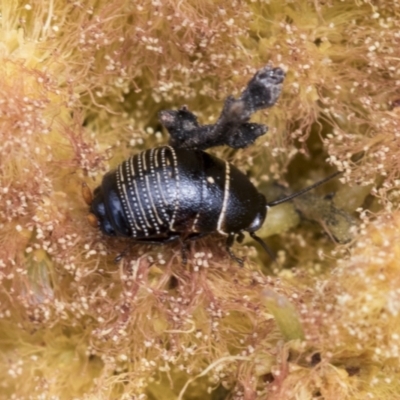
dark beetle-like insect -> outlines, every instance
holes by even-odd
[[[238,100],[228,96],[222,114],[215,125],[198,126],[197,117],[184,107],[177,111],[168,110],[160,112],[160,119],[171,135],[170,145],[146,150],[130,158],[105,175],[100,186],[95,189],[93,199],[86,197],[92,214],[96,217],[97,223],[105,234],[130,238],[139,243],[162,244],[181,239],[184,249],[188,242],[216,232],[226,236],[226,247],[230,255],[242,265],[242,261],[233,254],[231,247],[236,237],[240,240],[246,231],[268,251],[267,245],[254,233],[263,225],[268,208],[289,200],[332,178],[328,178],[295,194],[274,202],[267,203],[265,196],[259,192],[246,176],[231,164],[203,151],[209,147],[225,144],[235,148],[247,146],[267,130],[265,126],[248,122],[251,115],[256,110],[272,106],[280,94],[284,73],[281,69],[267,66],[256,73]]]
[[[247,231],[252,234],[260,228],[266,216],[266,200],[243,173],[229,163],[200,150],[191,150],[164,146],[144,151],[126,160],[115,169],[104,176],[101,186],[95,190],[91,210],[98,220],[102,231],[108,235],[125,236],[142,242],[153,243],[166,243],[176,239],[193,240],[214,232],[228,235],[228,249],[232,245],[235,234]]]

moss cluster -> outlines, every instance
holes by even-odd
[[[0,6],[0,313],[0,399],[367,399],[394,399],[399,391],[400,283],[399,225],[400,71],[399,2],[285,0],[212,2],[208,1],[110,0],[3,0]],[[340,247],[317,226],[303,223],[289,203],[282,206],[260,232],[279,253],[279,266],[273,265],[250,243],[235,247],[236,254],[247,257],[243,270],[229,259],[218,237],[193,243],[186,268],[181,263],[179,247],[134,246],[117,266],[112,259],[125,248],[129,242],[104,237],[86,222],[87,209],[80,194],[82,181],[95,188],[105,171],[129,155],[167,141],[155,116],[160,109],[188,105],[204,124],[215,119],[227,94],[238,94],[253,73],[268,62],[287,70],[282,97],[273,109],[256,117],[270,126],[269,133],[257,141],[257,145],[235,152],[223,147],[214,151],[250,173],[252,181],[270,198],[285,190],[296,190],[329,174],[330,166],[345,171],[340,182],[327,187],[338,193],[331,203],[318,203],[328,216],[315,219],[334,237],[326,219],[353,214],[344,220],[359,219],[359,229],[351,228],[350,243]],[[314,199],[301,204],[303,216],[312,215]]]

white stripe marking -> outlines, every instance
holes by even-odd
[[[224,194],[223,203],[220,215],[219,216],[217,227],[217,231],[222,234],[224,235],[228,235],[227,233],[222,230],[222,226],[225,221],[226,212],[228,203],[229,196],[230,182],[230,166],[228,162],[225,162],[225,177],[224,190]]]
[[[121,194],[121,190],[123,192],[123,196],[120,195],[126,215],[128,219],[129,225],[131,229],[133,237],[134,236],[136,236],[136,230],[137,228],[135,219],[133,211],[130,204],[129,198],[126,187],[123,171],[122,165],[121,163],[118,169],[118,179],[120,180],[118,183],[118,188]]]
[[[151,226],[146,217],[146,214],[144,209],[142,203],[139,190],[138,189],[138,182],[137,184],[138,179],[133,179],[134,188],[140,211],[139,213],[140,217],[140,221],[142,226],[142,228],[145,232],[145,236],[148,236],[149,233],[146,227],[151,228]],[[141,153],[134,157],[136,157],[138,172],[139,172],[139,176],[142,181],[143,178],[143,172],[142,168],[141,159],[142,154]]]
[[[147,174],[145,177],[147,190],[148,190],[149,199],[150,199],[151,206],[156,217],[159,225],[163,225],[163,221],[162,220],[159,216],[152,197],[151,192],[152,194],[150,187],[149,182]],[[157,233],[161,233],[159,231],[159,227],[156,225],[156,226]]]

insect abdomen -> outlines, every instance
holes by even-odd
[[[165,146],[145,151],[128,159],[118,166],[116,173],[116,178],[119,194],[128,223],[131,229],[131,236],[139,238],[156,236],[173,231],[182,231],[189,227],[191,220],[195,218],[197,211],[201,204],[201,178],[199,172],[201,168],[201,152],[176,149]]]

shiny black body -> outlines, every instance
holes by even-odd
[[[243,231],[253,232],[260,228],[266,216],[266,200],[243,173],[229,163],[200,150],[190,150],[165,146],[144,151],[128,159],[104,176],[102,183],[94,192],[94,199],[91,205],[91,212],[97,217],[101,229],[105,234],[129,237],[141,242],[168,242],[179,238],[183,240],[201,237],[210,233],[217,232],[229,236],[237,234]]]

